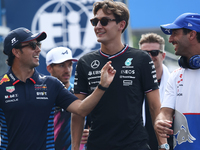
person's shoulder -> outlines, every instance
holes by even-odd
[[[46,77],[44,74],[44,78],[45,77],[47,81],[45,81],[54,85],[62,85],[64,87],[66,86],[57,78],[53,76],[47,75]]]
[[[146,51],[139,49],[131,47],[129,47],[128,52],[131,53],[141,55],[148,55],[148,53]]]
[[[10,71],[9,73],[9,71],[0,76],[0,85],[1,85],[6,82],[10,82],[11,80],[9,76]]]
[[[90,58],[92,56],[99,55],[99,50],[93,50],[95,51],[91,51],[83,55],[80,59]]]
[[[41,73],[37,72],[36,74],[37,76],[39,81],[43,81],[48,80],[48,82],[51,82],[57,80],[57,78],[49,75],[45,75]]]
[[[6,74],[6,73],[0,76],[0,81]]]
[[[100,54],[99,50],[95,50],[90,52],[89,52],[85,54],[81,57],[80,58],[78,61],[78,64],[76,65],[81,64],[83,63],[84,64],[89,62],[93,60],[94,59],[98,59],[100,55]]]
[[[130,57],[134,58],[135,60],[142,63],[143,61],[144,63],[148,62],[152,61],[152,60],[150,56],[146,51],[139,49],[131,47],[130,46],[126,53],[127,56]]]
[[[179,67],[181,68],[178,68],[171,72],[174,74],[180,73],[181,72],[185,70],[186,69]]]
[[[183,72],[184,74],[185,69],[180,67],[181,68],[178,68],[173,71],[172,72],[170,75],[171,78],[176,78],[176,77],[180,78],[178,77],[182,78]]]

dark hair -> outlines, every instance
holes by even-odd
[[[10,66],[12,66],[15,56],[16,55],[13,55],[12,51],[10,54],[9,52],[8,59],[7,58],[6,63]],[[4,52],[4,54],[5,54],[5,53]]]
[[[183,29],[183,33],[186,35],[188,33],[192,31],[191,29],[181,28]],[[197,32],[196,36],[197,35],[196,37],[198,42],[200,43],[200,32]]]
[[[8,60],[7,58],[6,63],[10,66],[12,66],[15,58],[15,56],[12,52],[12,50],[8,55]],[[23,52],[21,48],[16,48],[22,45],[20,44],[19,44],[15,46],[15,48],[20,49],[20,50],[23,54]],[[6,55],[8,54],[3,53]]]
[[[96,15],[97,11],[100,9],[102,9],[105,14],[113,14],[116,20],[116,23],[118,23],[122,21],[123,19],[126,23],[126,24],[123,30],[122,29],[122,34],[128,25],[129,19],[129,11],[127,7],[124,3],[111,0],[106,0],[104,1],[95,2],[93,6],[94,6],[93,10],[93,14]]]

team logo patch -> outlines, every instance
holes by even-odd
[[[10,80],[8,76],[7,75],[6,73],[0,81],[0,85],[4,83],[5,82],[9,82]]]
[[[129,66],[133,63],[131,62],[133,58],[128,58],[125,63],[126,66]]]
[[[15,91],[15,87],[13,86],[8,86],[7,88],[6,86],[6,91],[10,93],[13,93],[11,92]]]
[[[47,90],[47,88],[46,84],[41,84],[43,85],[33,85],[35,86],[35,90]]]
[[[100,64],[99,60],[95,60],[91,63],[91,67],[94,69],[98,68]]]

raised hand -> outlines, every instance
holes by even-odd
[[[109,61],[108,61],[101,70],[101,78],[100,83],[102,86],[108,88],[106,87],[110,87],[109,86],[113,80],[114,77],[116,73],[116,70],[112,67],[111,63],[113,62]]]

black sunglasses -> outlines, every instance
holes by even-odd
[[[163,53],[161,52],[163,51],[157,50],[153,50],[149,51],[145,50],[147,52],[151,54],[151,56],[154,56],[152,57],[158,56],[159,52]]]
[[[41,43],[39,42],[30,42],[26,45],[25,45],[17,47],[15,48],[21,49],[25,47],[30,46],[34,51],[38,45],[39,48],[41,48]]]
[[[112,19],[104,17],[100,18],[102,19],[94,18],[90,20],[90,21],[92,25],[93,26],[97,26],[98,22],[100,21],[100,22],[102,26],[106,26],[107,25],[109,21],[116,21],[116,19]]]

